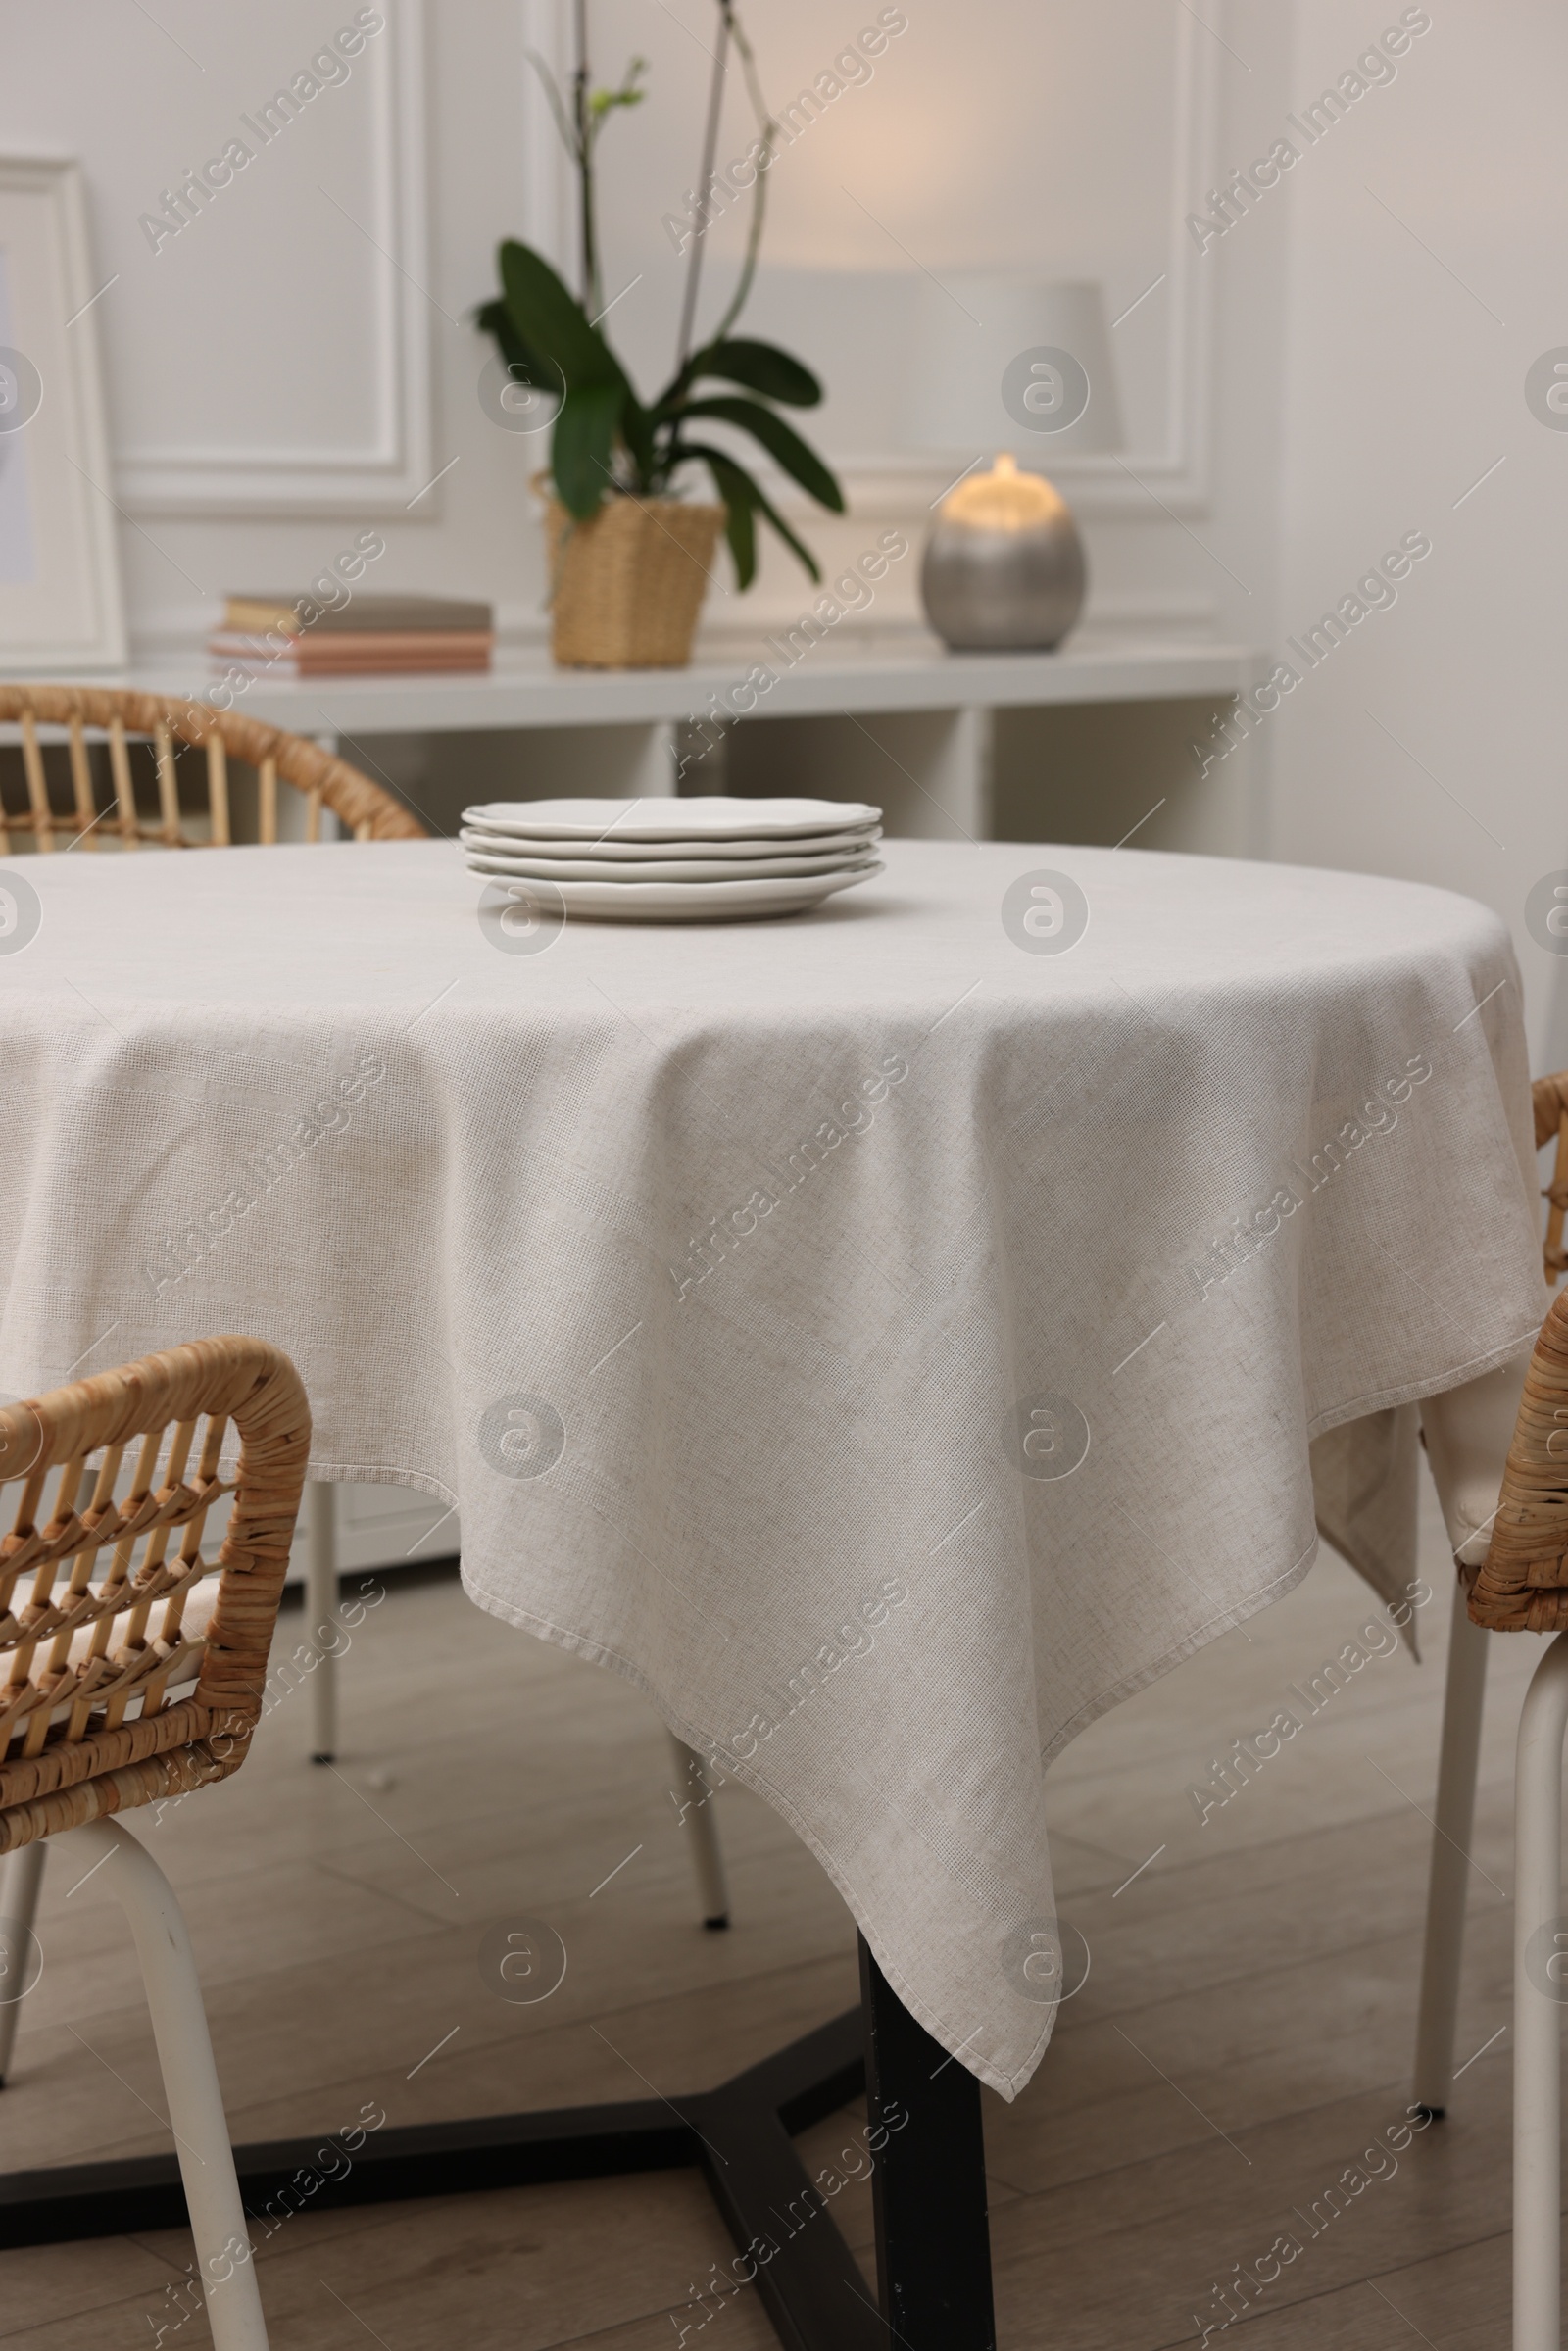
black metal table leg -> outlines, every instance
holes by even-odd
[[[866,2050],[868,2119],[873,2146],[885,2132],[872,2175],[880,2302],[895,2339],[909,2351],[996,2351],[980,2084],[911,2016],[888,1984],[862,1936],[859,1947]]]
[[[700,2154],[710,2191],[750,2271],[784,2351],[889,2351],[889,2339],[870,2288],[832,2218],[832,2203],[803,2166],[792,2135],[833,2113],[859,2092],[864,2079],[862,2021],[854,2011],[735,2078],[700,2101],[704,2142]],[[834,2195],[846,2184],[830,2166],[825,2176]]]

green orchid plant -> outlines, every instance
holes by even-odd
[[[498,257],[502,292],[475,311],[475,323],[493,338],[513,378],[555,393],[562,401],[552,426],[551,476],[560,502],[577,521],[590,521],[608,498],[669,496],[690,465],[705,465],[725,514],[726,535],[742,590],[756,577],[758,519],[770,525],[815,581],[821,576],[815,559],[735,456],[700,437],[704,424],[721,424],[746,434],[824,509],[844,513],[844,494],[830,469],[779,412],[818,405],[822,387],[810,370],[775,345],[731,334],[755,279],[765,205],[766,175],[779,130],[761,96],[752,50],[729,0],[718,0],[719,32],[674,375],[651,404],[644,404],[599,324],[604,313],[594,168],[598,140],[613,112],[642,103],[644,60],[632,60],[617,89],[592,88],[588,62],[587,0],[576,0],[577,62],[568,102],[540,59],[533,59],[579,179],[581,295],[575,297],[542,255],[514,239],[502,242]],[[692,347],[726,58],[731,43],[740,56],[760,134],[753,149],[757,170],[744,261],[734,294],[709,340]],[[740,391],[704,391],[711,383],[740,387]]]

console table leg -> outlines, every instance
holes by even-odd
[[[980,2083],[908,2014],[886,1981],[862,1938],[859,1949],[866,2044],[867,2102],[872,2146],[885,2130],[872,2178],[880,2301],[893,2340],[910,2351],[996,2351]]]

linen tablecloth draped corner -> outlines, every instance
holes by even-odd
[[[403,1482],[460,1506],[466,1587],[484,1609],[625,1674],[715,1767],[760,1790],[819,1855],[906,2006],[984,2082],[1014,2096],[1048,2041],[1059,1981],[1045,1807],[1047,1764],[1096,1715],[1291,1588],[1314,1552],[1313,1440],[1324,1523],[1388,1600],[1413,1574],[1408,1403],[1527,1348],[1542,1312],[1518,976],[1502,924],[1468,900],[1369,877],[1112,851],[889,842],[886,874],[805,920],[668,929],[570,921],[537,953],[499,952],[457,850],[447,843],[23,859],[43,918],[24,951],[0,956],[6,1287],[0,1383],[20,1395],[206,1331],[256,1331],[295,1356],[312,1398],[319,1475]]]

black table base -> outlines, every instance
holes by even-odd
[[[786,2351],[995,2351],[979,2084],[905,2011],[861,1942],[862,2004],[713,2089],[679,2099],[598,2105],[382,2130],[368,2137],[340,2180],[321,2176],[321,2136],[245,2145],[234,2150],[242,2199],[254,2219],[307,2177],[321,2182],[305,2209],[317,2210],[700,2165],[738,2250],[734,2265],[706,2281],[704,2319],[750,2275]],[[184,2227],[187,2213],[175,2156],[161,2156],[0,2175],[0,2248]],[[810,2180],[793,2139],[865,2089],[869,2116],[855,2149],[871,2168],[881,2312],[832,2217],[832,2200],[861,2168],[826,2166]]]

